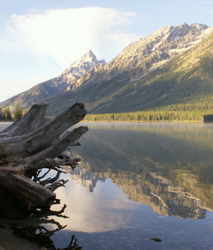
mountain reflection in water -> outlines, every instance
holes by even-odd
[[[172,186],[169,181],[154,173],[148,173],[144,174],[143,179],[138,178],[132,174],[123,173],[116,177],[110,177],[109,173],[102,174],[98,173],[92,173],[88,172],[85,168],[79,168],[75,170],[66,170],[70,175],[71,179],[78,181],[78,184],[85,186],[89,192],[93,192],[97,182],[98,181],[104,182],[106,178],[111,178],[122,189],[124,193],[128,194],[129,199],[134,200],[141,203],[147,204],[152,207],[154,211],[160,214],[170,216],[177,216],[182,218],[197,219],[204,219],[206,214],[206,208],[202,207],[204,203],[198,198],[193,196],[189,193],[183,192],[180,188]],[[88,161],[85,165],[89,165]]]
[[[69,152],[73,157],[78,157],[82,159],[81,165],[74,171],[67,168],[70,180],[65,189],[58,189],[57,196],[61,198],[62,202],[68,204],[65,212],[69,217],[69,223],[65,221],[60,223],[67,224],[66,232],[72,232],[76,233],[84,249],[194,249],[212,249],[213,243],[212,235],[213,205],[213,163],[213,125],[199,124],[148,124],[88,123],[89,130],[80,141],[81,147],[72,148]],[[163,239],[160,243],[152,242],[148,240],[153,237],[159,237]],[[54,239],[56,243],[67,233],[60,232]]]
[[[211,139],[213,135],[213,129],[210,125],[198,124],[133,124],[94,124],[89,124],[90,130],[85,136],[81,147],[74,150],[73,156],[81,157],[84,168],[80,168],[70,173],[72,179],[78,179],[79,184],[88,185],[89,190],[93,190],[97,181],[106,178],[113,180],[128,196],[132,200],[150,205],[158,214],[178,216],[182,218],[199,219],[205,219],[206,209],[211,211],[213,207],[212,199],[213,191],[213,173],[212,160],[213,143]]]

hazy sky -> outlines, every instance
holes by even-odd
[[[113,0],[102,1],[94,0],[10,0],[0,0],[0,102],[19,93],[24,91],[41,82],[57,76],[73,62],[90,50],[94,52],[98,60],[104,59],[108,62],[121,52],[126,46],[142,37],[146,37],[156,30],[164,26],[170,25],[175,26],[185,22],[189,24],[196,22],[213,26],[213,1],[189,0],[133,0],[129,1]]]

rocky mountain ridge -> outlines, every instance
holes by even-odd
[[[90,50],[88,53],[79,58],[76,62],[72,63],[69,67],[62,72],[59,82],[62,82],[60,83],[66,82],[68,86],[67,86],[66,90],[68,91],[76,89],[76,88],[80,86],[77,84],[72,83],[77,80],[87,73],[90,70],[94,68],[97,70],[97,68],[101,68],[101,67],[106,65],[106,64],[105,60],[100,60],[98,61],[96,57],[92,51]]]
[[[202,24],[194,23],[190,25],[184,23],[176,27],[170,26],[163,27],[153,33],[148,37],[139,39],[139,41],[133,43],[128,46],[117,56],[113,60],[106,64],[102,71],[102,74],[94,75],[87,79],[87,83],[94,81],[98,82],[107,81],[121,74],[126,71],[132,70],[142,66],[142,70],[136,74],[132,76],[131,81],[138,79],[145,76],[158,67],[161,66],[169,60],[189,49],[199,42],[211,32],[212,32],[212,28],[208,28],[208,26]],[[76,81],[82,84],[82,78]],[[84,84],[86,83],[84,78]]]

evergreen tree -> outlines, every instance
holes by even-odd
[[[13,120],[15,121],[22,118],[23,110],[22,111],[17,103],[15,110]]]
[[[0,107],[0,121],[4,120],[3,119],[3,115]]]
[[[3,115],[4,113],[4,118],[5,120],[12,121],[12,118],[9,106],[4,110]]]

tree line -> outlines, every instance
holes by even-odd
[[[159,110],[157,111],[142,111],[138,112],[116,113],[94,114],[87,114],[87,116],[85,116],[84,121],[95,121],[118,122],[203,122],[204,116],[208,115],[209,113],[208,112],[182,111],[168,111]],[[26,110],[25,112],[20,108],[18,104],[17,103],[13,116],[11,113],[9,106],[7,107],[2,111],[0,107],[0,121],[15,121],[23,117],[24,114],[26,114]]]
[[[203,119],[204,113],[195,112],[171,111],[146,111],[142,112],[135,112],[121,113],[99,114],[89,114],[85,116],[84,121],[92,121],[121,122],[203,122]]]
[[[9,106],[7,107],[3,110],[0,108],[0,121],[15,121],[23,117],[23,110],[21,109],[20,108],[18,104],[17,104],[14,112],[13,116],[12,116]]]

